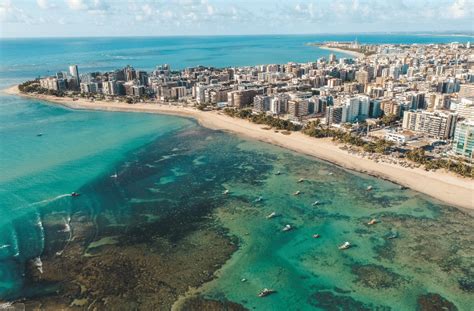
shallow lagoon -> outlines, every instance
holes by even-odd
[[[33,130],[21,130],[9,143],[16,156],[3,155],[12,165],[3,164],[7,173],[2,181],[2,215],[2,243],[0,269],[2,273],[0,297],[10,299],[26,296],[50,306],[91,303],[140,307],[157,305],[168,306],[190,286],[210,281],[199,291],[207,298],[234,301],[250,309],[332,309],[336,305],[351,309],[414,309],[419,305],[469,309],[473,289],[474,225],[472,214],[455,209],[389,182],[353,172],[269,145],[202,128],[191,120],[165,116],[87,112],[75,112],[55,107],[30,104],[25,112],[46,114],[40,120],[51,118],[52,122],[40,125],[45,136],[35,137],[37,123],[32,125]],[[256,295],[264,287],[275,289],[277,293],[263,299]],[[234,251],[236,244],[240,247],[219,271],[217,279],[211,281],[213,271],[219,268]],[[40,158],[50,159],[25,168],[19,164]],[[343,252],[337,248],[346,240],[355,246]],[[82,195],[75,199],[63,195],[78,190]],[[38,270],[36,256],[41,256],[43,275]],[[293,225],[294,231],[281,232],[285,224]],[[366,225],[373,217],[380,221],[375,226]],[[63,150],[55,157],[50,157],[53,148]],[[120,141],[112,140],[117,132],[123,133]],[[75,140],[64,139],[62,133],[70,133]],[[274,211],[279,215],[271,219],[265,217]],[[15,166],[25,169],[19,177]],[[322,235],[318,240],[311,237],[316,233]],[[46,149],[51,140],[56,142]],[[35,142],[30,145],[22,139]],[[92,154],[86,150],[99,150]],[[27,152],[34,145],[34,152]]]

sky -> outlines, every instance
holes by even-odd
[[[116,36],[221,35],[258,34],[306,34],[329,33],[393,32],[438,32],[447,31],[474,32],[474,0],[300,0],[241,0],[0,0],[0,37],[71,37]]]

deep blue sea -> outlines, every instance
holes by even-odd
[[[109,274],[111,282],[133,284],[133,290],[126,287],[127,295],[110,290],[104,294],[107,301],[136,308],[150,306],[149,282],[182,293],[174,281],[186,277],[172,274],[170,282],[160,272],[143,270],[146,263],[158,266],[184,242],[199,247],[204,239],[188,240],[191,232],[216,228],[238,240],[239,249],[220,271],[217,278],[204,286],[200,291],[206,298],[232,301],[256,310],[335,310],[334,305],[343,310],[413,310],[424,307],[466,310],[473,306],[474,270],[472,265],[474,238],[474,221],[472,215],[388,182],[352,172],[269,145],[202,128],[195,121],[178,117],[128,113],[74,111],[34,100],[0,94],[0,302],[20,298],[57,300],[56,292],[69,294],[61,297],[69,303],[86,306],[96,301],[98,290],[92,286],[106,281],[92,278],[106,271],[117,271],[117,264],[129,275]],[[340,35],[116,38],[16,39],[0,40],[0,89],[39,76],[67,70],[69,64],[78,64],[80,72],[111,70],[130,64],[136,68],[149,70],[165,62],[176,69],[199,65],[230,66],[313,61],[330,53],[304,44],[312,42],[357,40],[362,43],[412,43],[467,42],[471,37],[404,35],[355,35]],[[278,292],[262,300],[255,295],[265,286]],[[31,273],[32,266],[38,268],[38,258],[43,260],[45,274]],[[339,251],[336,247],[347,240],[355,245],[348,251]],[[209,256],[219,252],[213,239],[209,238]],[[68,276],[72,266],[75,278],[63,279],[54,270],[63,271]],[[184,272],[194,269],[174,257]],[[296,228],[288,233],[280,231],[287,223]],[[365,225],[373,217],[381,222],[373,227]],[[74,199],[67,195],[73,191],[81,192],[81,197]],[[375,187],[371,193],[365,191],[368,185]],[[265,219],[272,212],[279,217]],[[230,189],[229,195],[223,196],[224,189]],[[322,202],[316,207],[311,205],[316,200]],[[298,190],[303,193],[299,196],[291,195]],[[312,239],[317,232],[322,238]],[[196,266],[203,260],[195,258]],[[71,289],[74,283],[80,290]]]

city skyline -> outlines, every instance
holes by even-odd
[[[236,1],[231,4],[222,0],[182,0],[162,1],[140,0],[119,1],[101,0],[0,0],[0,38],[29,37],[92,37],[115,36],[171,36],[283,34],[308,34],[406,32],[474,32],[472,23],[474,2],[470,0],[440,0],[432,2],[424,0],[406,1],[400,0],[387,2],[379,1],[327,1],[300,1],[296,2],[260,0],[254,1]],[[121,27],[119,34],[116,27]]]

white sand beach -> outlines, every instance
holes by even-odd
[[[131,104],[103,101],[92,102],[86,99],[80,98],[75,101],[71,98],[60,98],[53,96],[24,94],[19,92],[17,85],[3,91],[8,94],[17,95],[42,100],[61,105],[74,109],[137,112],[166,114],[196,118],[201,125],[213,129],[225,131],[279,146],[294,151],[330,162],[348,169],[358,171],[389,180],[430,196],[451,205],[463,208],[474,209],[474,180],[467,178],[463,178],[441,170],[435,171],[426,171],[421,168],[410,168],[384,162],[377,162],[340,149],[340,146],[329,139],[316,139],[297,132],[287,135],[267,129],[262,125],[255,124],[243,119],[233,118],[216,111],[202,111],[192,108],[166,104],[148,103]]]

